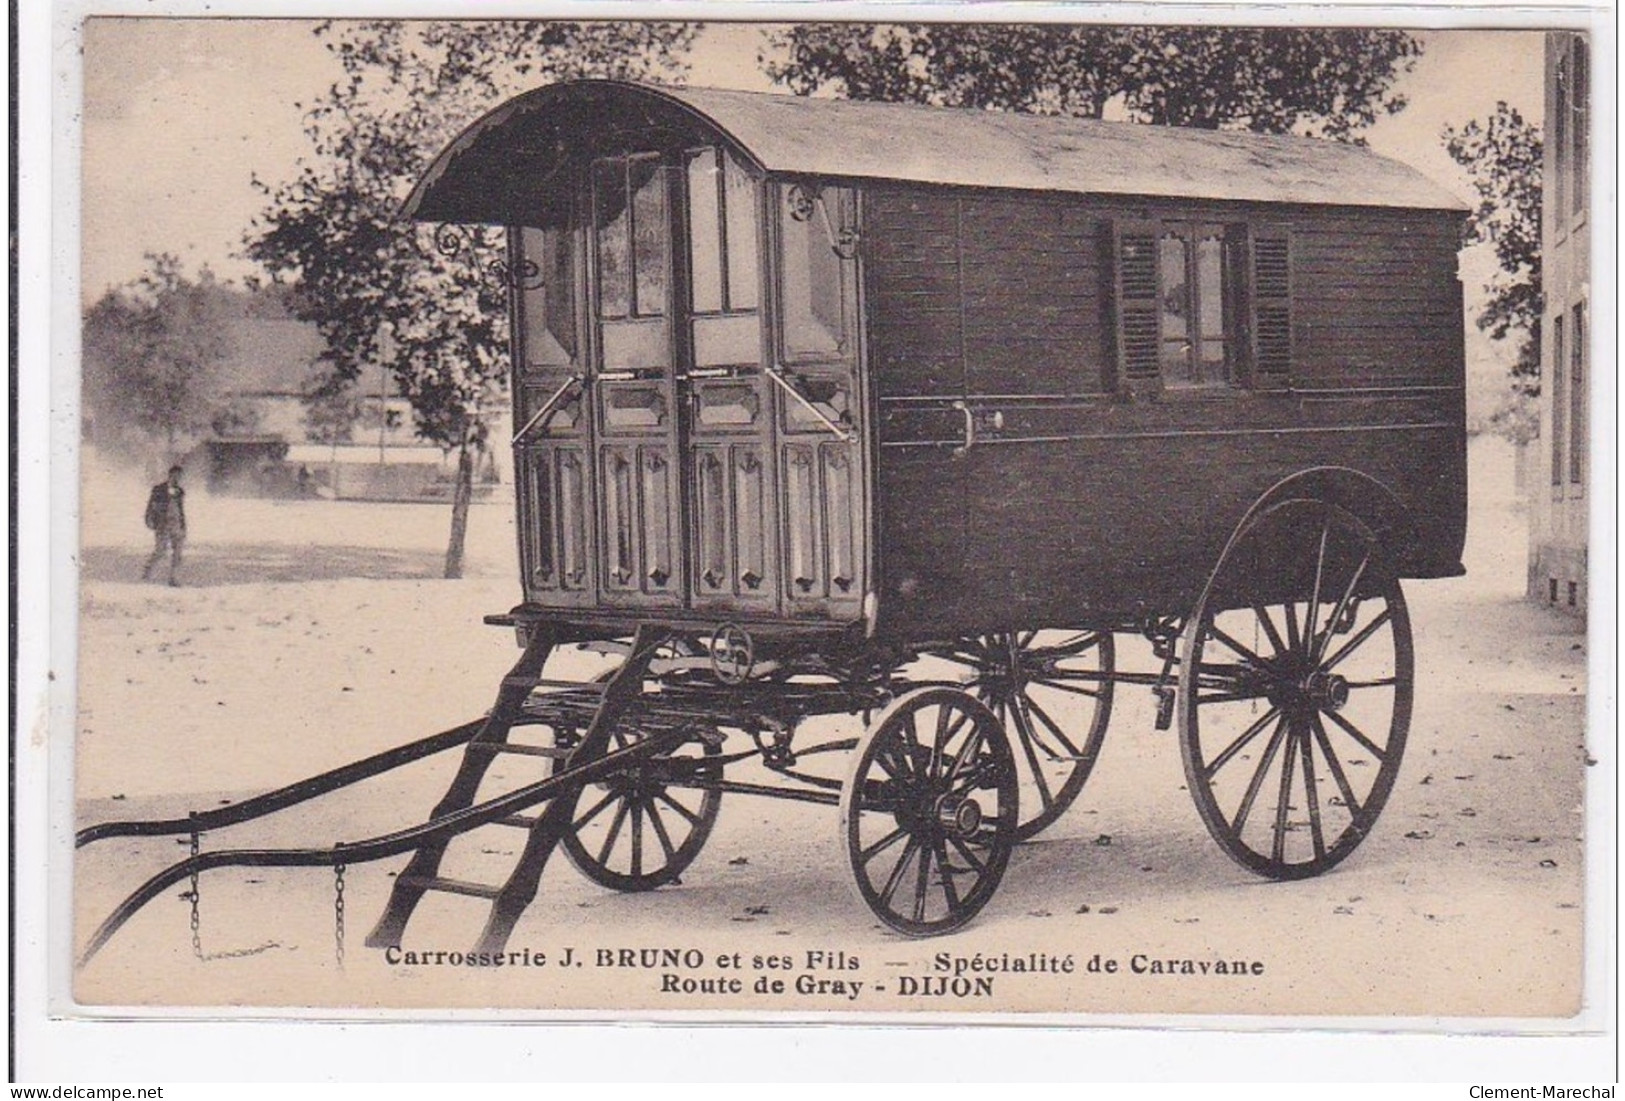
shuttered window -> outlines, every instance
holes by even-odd
[[[1159,226],[1155,223],[1118,223],[1115,240],[1118,368],[1120,380],[1131,384],[1160,378],[1160,344],[1158,248]]]
[[[1195,219],[1167,219],[1156,221],[1119,221],[1112,226],[1118,383],[1129,390],[1215,388],[1229,386],[1284,387],[1291,377],[1291,329],[1290,242],[1286,233]]]
[[[1260,231],[1251,237],[1252,275],[1250,290],[1253,384],[1261,388],[1286,386],[1290,378],[1292,359],[1290,273],[1290,247],[1287,235]]]

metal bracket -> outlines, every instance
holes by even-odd
[[[793,382],[778,370],[770,366],[764,366],[764,373],[806,409],[843,442],[851,442],[853,435],[819,410],[800,390]]]
[[[513,437],[512,446],[518,447],[547,415],[552,412],[570,389],[584,381],[581,375],[573,375],[557,388],[538,410]]]

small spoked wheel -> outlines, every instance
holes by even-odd
[[[1014,741],[1021,814],[1016,840],[1025,842],[1055,822],[1079,796],[1097,760],[1109,722],[1112,704],[1115,654],[1111,632],[1080,630],[1027,630],[962,638],[940,656],[971,667],[972,676],[966,687],[994,712]]]
[[[1014,846],[1019,812],[1015,761],[1009,740],[996,716],[970,693],[946,686],[920,688],[896,699],[880,714],[859,745],[841,801],[841,831],[859,894],[888,927],[910,936],[927,936],[952,931],[970,921],[988,902],[1001,879]]]
[[[720,810],[721,792],[694,786],[719,777],[722,770],[709,759],[721,753],[716,739],[689,742],[668,754],[639,760],[598,783],[587,785],[575,807],[571,827],[561,841],[568,858],[586,877],[603,886],[625,892],[647,891],[675,882],[698,855],[708,839]],[[642,736],[636,729],[612,731],[608,752],[624,749],[636,743]]]
[[[1414,668],[1410,621],[1393,565],[1370,528],[1349,511],[1320,499],[1287,499],[1268,506],[1246,521],[1227,548],[1185,629],[1178,694],[1179,733],[1188,787],[1211,836],[1240,864],[1271,879],[1297,879],[1319,874],[1347,857],[1370,832],[1393,787],[1405,748],[1411,712]]]

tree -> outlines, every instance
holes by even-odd
[[[1498,340],[1513,337],[1519,341],[1517,359],[1512,369],[1515,387],[1531,397],[1539,394],[1541,319],[1543,308],[1541,257],[1543,139],[1540,127],[1526,121],[1518,110],[1501,101],[1487,121],[1472,120],[1460,128],[1446,126],[1443,137],[1448,154],[1469,172],[1480,201],[1467,222],[1467,243],[1492,245],[1500,268],[1485,286],[1487,300],[1477,319],[1478,327]]]
[[[505,389],[508,356],[505,282],[489,273],[502,254],[478,233],[466,238],[469,247],[447,254],[432,247],[433,233],[400,223],[395,213],[429,162],[460,129],[519,88],[572,77],[677,77],[694,29],[671,23],[443,22],[372,21],[322,24],[318,29],[343,74],[305,116],[311,153],[294,179],[272,187],[261,183],[268,205],[247,236],[246,253],[288,290],[293,315],[316,325],[327,345],[321,361],[336,394],[376,364],[384,363],[413,410],[416,434],[456,454],[458,464],[444,576],[460,577],[475,458],[490,438],[492,405]]]
[[[1358,140],[1358,131],[1406,104],[1391,87],[1420,53],[1420,43],[1408,34],[1388,30],[1044,25],[910,25],[801,24],[772,36],[772,47],[787,59],[764,61],[770,77],[802,95],[825,91],[857,99],[874,99],[1100,118],[1112,104],[1132,121],[1216,129],[1221,127]]]
[[[220,369],[235,350],[230,324],[234,296],[205,267],[194,280],[187,277],[175,256],[148,254],[149,271],[128,285],[108,291],[87,310],[83,319],[84,405],[97,425],[98,438],[115,446],[142,447],[162,439],[168,461],[174,460],[181,439],[204,432],[225,410]]]

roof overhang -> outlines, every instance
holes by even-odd
[[[1011,190],[1289,204],[1465,211],[1462,201],[1409,166],[1356,146],[1318,139],[930,107],[593,80],[548,85],[509,100],[470,126],[441,152],[405,203],[404,215],[423,221],[545,225],[560,219],[579,167],[598,156],[722,143],[758,172],[773,175],[881,180]]]

